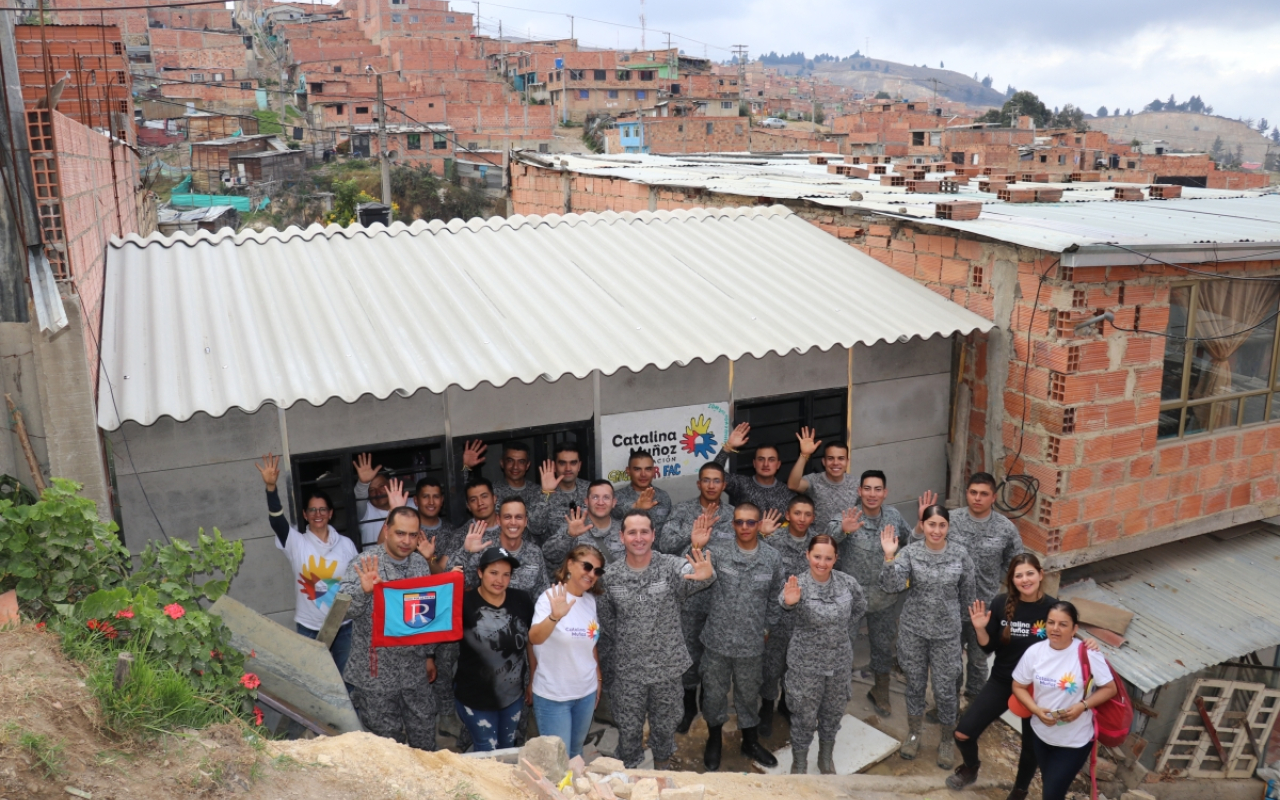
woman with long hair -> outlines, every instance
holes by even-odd
[[[807,546],[809,570],[802,574],[788,578],[778,601],[794,617],[784,682],[791,712],[792,774],[806,774],[810,746],[816,729],[819,736],[818,768],[822,774],[835,774],[833,755],[835,741],[845,709],[852,696],[853,647],[867,604],[857,578],[833,569],[837,558],[836,541],[826,533],[812,536]]]
[[[538,598],[529,634],[536,660],[533,682],[533,705],[540,735],[557,736],[564,740],[569,757],[580,755],[598,699],[602,678],[598,658],[599,625],[596,608],[596,597],[604,592],[600,579],[604,572],[605,557],[594,545],[578,544],[571,549],[555,576],[555,583]]]
[[[1117,685],[1105,659],[1096,650],[1086,650],[1094,690],[1091,694],[1084,681],[1079,643],[1075,638],[1078,625],[1078,611],[1072,603],[1060,601],[1050,607],[1046,621],[1047,639],[1028,648],[1013,671],[1013,693],[1032,714],[1030,739],[1043,782],[1043,800],[1064,800],[1072,782],[1089,757],[1094,744],[1093,709],[1117,695]]]
[[[966,548],[948,540],[949,512],[941,505],[930,505],[922,511],[920,526],[925,537],[909,544],[899,552],[899,538],[891,525],[881,531],[881,543],[885,558],[880,577],[880,588],[886,592],[908,592],[899,621],[898,660],[907,678],[906,698],[909,732],[899,751],[900,758],[913,759],[918,754],[922,732],[926,689],[931,674],[941,732],[936,763],[945,770],[954,767],[954,733],[958,709],[958,682],[962,662],[961,647],[962,614],[976,598],[975,570]]]

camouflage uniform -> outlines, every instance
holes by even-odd
[[[774,701],[779,699],[781,682],[786,670],[787,649],[791,638],[795,615],[783,614],[778,617],[776,624],[770,627],[768,640],[765,647],[763,679],[761,695],[764,699]],[[784,581],[792,576],[799,576],[808,572],[807,547],[816,532],[812,526],[802,538],[792,535],[787,527],[782,527],[765,541],[778,552],[781,558]]]
[[[939,721],[943,728],[955,726],[958,709],[957,684],[961,668],[960,634],[962,616],[976,597],[973,563],[964,547],[949,541],[941,552],[930,551],[922,541],[912,543],[898,553],[894,560],[883,564],[879,585],[885,592],[900,592],[910,586],[899,622],[898,661],[907,677],[906,703],[909,717],[923,716],[925,709],[925,692],[930,672]]]
[[[710,599],[708,593],[695,596],[683,605],[681,623],[687,650],[693,661],[684,677],[683,684],[686,689],[696,689],[700,681],[700,666],[703,650],[701,636],[706,620]],[[689,548],[694,521],[704,513],[699,497],[676,505],[664,528],[660,549],[665,553],[682,554]],[[722,495],[718,514],[718,518],[712,530],[711,541],[722,539],[734,540],[732,521],[733,508]]]
[[[374,654],[371,643],[373,626],[373,596],[363,591],[357,567],[362,559],[356,559],[349,564],[338,591],[353,598],[345,617],[353,620],[352,650],[343,675],[344,680],[353,687],[351,698],[363,726],[370,732],[430,752],[436,748],[437,694],[428,682],[426,667],[427,659],[434,656],[435,645],[382,647]],[[364,550],[364,556],[376,556],[379,576],[384,582],[430,575],[429,563],[415,551],[402,561],[393,560],[381,545],[373,545]]]
[[[794,617],[792,637],[788,653],[785,685],[791,716],[791,736],[793,748],[807,751],[816,730],[822,739],[833,741],[852,693],[852,668],[854,644],[866,606],[862,590],[855,578],[833,569],[827,583],[817,583],[807,569],[798,578],[802,598],[796,606],[788,608],[779,592],[778,602],[788,616]]]
[[[773,508],[784,515],[789,501],[797,495],[788,487],[785,479],[775,477],[775,483],[770,486],[761,485],[753,476],[747,476],[729,472],[727,466],[730,454],[722,448],[714,461],[726,469],[726,490],[735,506],[747,502],[760,507],[762,515]]]
[[[810,487],[808,494],[813,498],[815,505],[815,524],[820,525],[823,520],[830,520],[843,514],[844,510],[858,506],[860,499],[858,491],[860,484],[858,479],[846,473],[840,483],[831,482],[824,471],[804,475]]]
[[[437,681],[432,685],[436,695],[440,712],[446,716],[452,713],[454,706],[454,698],[453,683],[456,672],[458,657],[458,642],[445,642],[435,645],[435,657],[437,673]],[[465,531],[453,528],[442,519],[434,528],[419,527],[425,535],[435,537],[436,553],[451,556],[445,567],[455,566],[458,560],[454,554],[461,546]]]
[[[540,488],[538,497],[528,508],[528,527],[535,542],[542,543],[555,531],[572,507],[585,508],[589,482],[578,478],[574,490],[566,492],[559,489],[549,494],[542,492]]]
[[[672,510],[673,506],[670,496],[667,492],[654,486],[654,497],[655,505],[648,510],[656,534],[660,533]],[[626,513],[631,511],[640,494],[629,482],[615,487],[615,506],[611,513],[614,519],[621,521]]]
[[[700,669],[703,686],[702,711],[709,727],[723,725],[728,719],[728,695],[732,685],[738,728],[752,728],[758,724],[766,634],[776,629],[781,610],[775,600],[782,588],[784,578],[781,556],[763,540],[751,551],[744,550],[734,541],[715,540],[708,547],[718,579],[709,592],[709,611],[700,639],[705,648]]]
[[[520,497],[530,509],[540,500],[542,493],[540,482],[530,478],[528,473],[521,488],[515,488],[507,482],[505,475],[491,481],[496,504],[504,500],[513,497]],[[480,477],[479,473],[474,474],[470,468],[463,466],[461,470],[462,483],[464,487],[475,477]]]
[[[571,550],[579,544],[587,544],[596,547],[603,555],[605,562],[603,566],[625,558],[625,548],[621,540],[621,522],[612,519],[608,530],[602,531],[592,525],[582,535],[575,537],[568,535],[568,523],[562,522],[557,531],[547,539],[542,548],[544,559],[551,575],[558,570]]]
[[[692,662],[680,634],[680,608],[690,596],[711,585],[716,580],[696,581],[683,578],[693,570],[682,558],[653,552],[649,566],[635,570],[622,559],[607,566],[604,578],[605,593],[597,599],[597,610],[601,630],[600,653],[605,682],[619,736],[617,755],[630,769],[639,765],[643,758],[643,733],[646,716],[650,726],[650,744],[655,760],[668,760],[675,752],[674,732],[681,716],[682,697],[681,676]]]
[[[866,620],[871,654],[869,667],[873,673],[888,674],[893,668],[893,648],[897,624],[896,595],[881,591],[879,577],[885,558],[879,535],[885,526],[894,525],[900,546],[905,545],[911,530],[897,508],[882,505],[879,516],[872,517],[863,512],[863,522],[860,528],[840,542],[837,569],[856,578],[863,589],[867,602]],[[834,536],[840,533],[843,509],[828,522],[828,533]]]
[[[529,594],[531,598],[538,598],[549,586],[548,576],[541,548],[527,539],[527,532],[518,549],[507,551],[520,562],[520,567],[512,572],[509,588],[522,590]],[[484,549],[475,553],[463,552],[464,560],[459,561],[464,568],[464,574],[467,590],[475,588],[479,585],[478,562],[485,549],[500,545],[499,528],[494,528],[487,531],[483,539]]]

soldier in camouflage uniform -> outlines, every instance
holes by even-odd
[[[891,715],[889,687],[897,620],[896,595],[879,590],[879,580],[883,559],[880,534],[886,527],[892,527],[899,538],[900,545],[905,544],[910,528],[896,508],[884,505],[887,489],[887,481],[884,473],[878,470],[867,470],[859,478],[860,519],[846,524],[843,514],[838,514],[828,522],[828,532],[835,536],[842,532],[848,537],[841,542],[837,569],[858,579],[867,601],[866,619],[871,654],[870,667],[874,677],[873,689],[867,694],[878,714],[887,717]]]
[[[656,476],[656,468],[652,456],[647,450],[639,449],[631,451],[626,471],[631,482],[615,487],[616,502],[612,514],[619,522],[625,514],[633,510],[648,510],[655,525],[655,533],[660,535],[663,527],[672,510],[673,505],[669,493],[653,485],[653,481]]]
[[[449,556],[461,548],[463,532],[452,527],[441,515],[444,501],[444,489],[439,480],[432,478],[422,478],[415,487],[413,502],[418,512],[420,535],[432,544],[436,557],[432,559],[431,566],[433,572],[441,572],[454,565],[457,556]],[[461,730],[460,725],[455,729],[445,723],[455,719],[453,685],[458,660],[458,642],[445,642],[435,645],[435,658],[437,679],[432,685],[436,694],[440,713],[439,726],[442,732],[452,735]]]
[[[555,449],[553,460],[545,461],[540,470],[541,497],[529,509],[529,527],[534,540],[541,543],[556,530],[566,514],[572,509],[583,507],[586,501],[589,482],[578,477],[582,464],[578,446],[571,443],[563,443]]]
[[[541,486],[528,475],[531,464],[531,458],[528,446],[521,442],[509,442],[503,445],[503,455],[499,462],[502,477],[492,481],[495,497],[499,502],[509,497],[518,496],[525,500],[527,506],[531,508],[541,498]],[[485,461],[486,444],[480,440],[465,442],[462,460],[461,475],[464,486],[480,476],[477,470]]]
[[[472,589],[479,585],[478,562],[484,551],[493,546],[499,546],[518,559],[520,566],[512,573],[509,588],[521,590],[536,598],[549,587],[548,574],[541,549],[528,539],[526,510],[523,501],[518,497],[512,497],[503,502],[499,510],[499,524],[497,528],[488,528],[483,521],[474,521],[468,530],[458,562],[463,568],[467,590]]]
[[[680,632],[680,606],[691,596],[710,586],[715,579],[711,558],[698,550],[684,559],[653,552],[654,533],[649,515],[635,510],[622,520],[626,557],[607,566],[604,580],[605,592],[597,603],[601,634],[601,663],[619,737],[617,755],[629,769],[636,767],[643,761],[643,734],[646,717],[650,728],[649,743],[657,769],[669,769],[675,749],[674,731],[680,717],[681,676],[692,663]]]
[[[734,508],[733,524],[736,535],[734,541],[716,540],[707,545],[717,569],[717,582],[710,588],[708,616],[700,638],[705,649],[700,668],[703,691],[703,712],[709,727],[703,762],[709,771],[718,770],[722,751],[721,729],[729,717],[728,696],[732,687],[738,727],[742,735],[741,751],[763,767],[777,766],[774,756],[759,744],[757,727],[766,636],[776,628],[780,610],[776,601],[784,579],[781,556],[758,538],[762,516],[760,509],[748,502]],[[695,546],[710,533],[710,522],[703,516],[693,537]]]
[[[795,576],[808,572],[808,543],[816,533],[811,527],[814,521],[814,505],[812,499],[804,495],[796,495],[788,505],[785,525],[779,528],[773,515],[766,513],[761,526],[761,534],[767,538],[767,543],[780,554],[784,579]],[[770,628],[764,656],[764,666],[758,729],[761,737],[771,737],[773,712],[779,698],[782,679],[786,671],[786,660],[795,614],[782,614]]]
[[[615,505],[614,487],[609,481],[598,480],[590,483],[585,507],[569,512],[554,534],[547,539],[542,548],[549,572],[553,573],[560,568],[568,554],[577,544],[590,544],[602,553],[606,565],[625,557],[625,549],[622,544],[620,519],[615,519],[612,515]]]
[[[417,511],[403,505],[391,510],[387,518],[384,544],[369,546],[362,556],[350,563],[337,591],[353,598],[345,617],[353,621],[352,651],[343,674],[344,680],[353,687],[351,697],[362,725],[370,732],[430,752],[436,748],[437,695],[430,685],[437,680],[433,645],[379,648],[375,654],[372,647],[373,613],[373,591],[378,583],[431,575],[429,560],[434,554],[431,544],[421,542]]]
[[[725,473],[720,465],[708,461],[700,468],[698,481],[699,497],[676,505],[663,530],[660,549],[667,554],[683,554],[690,545],[695,522],[704,515],[713,521],[711,539],[733,540],[732,507],[724,497]],[[681,622],[687,650],[693,662],[684,677],[683,715],[677,728],[677,733],[687,733],[697,713],[697,691],[700,680],[700,666],[703,649],[701,635],[708,609],[709,596],[703,593],[693,597],[683,605]]]
[[[789,501],[797,495],[777,475],[781,465],[778,450],[769,444],[756,448],[752,462],[754,474],[750,476],[727,473],[726,490],[735,505],[749,502],[761,509],[762,515],[774,510],[780,515],[785,514]],[[749,423],[740,423],[733,431],[714,461],[728,469],[727,464],[730,455],[738,452],[748,444]]]
[[[791,709],[792,774],[806,774],[809,749],[816,729],[819,736],[819,770],[824,774],[835,774],[833,751],[842,716],[851,697],[853,649],[865,607],[862,590],[855,578],[834,569],[837,545],[829,535],[815,535],[808,544],[809,570],[788,579],[777,600],[788,615],[794,616],[785,680],[788,703]]]
[[[847,445],[842,442],[828,442],[822,449],[823,472],[805,475],[806,463],[818,450],[823,441],[816,439],[814,429],[804,428],[797,435],[800,452],[788,478],[788,487],[795,492],[808,494],[814,499],[817,518],[821,524],[840,515],[844,510],[855,507],[858,502],[859,484],[848,476],[849,453]]]
[[[887,527],[881,531],[884,561],[880,578],[881,590],[894,593],[909,589],[899,622],[898,660],[907,677],[906,699],[909,725],[908,738],[899,751],[901,757],[912,760],[918,752],[925,708],[925,692],[930,674],[941,728],[937,765],[948,770],[954,766],[954,734],[958,711],[957,681],[961,667],[960,633],[962,617],[976,598],[973,562],[963,547],[947,539],[949,514],[942,506],[932,505],[921,514],[924,539],[910,544],[899,552],[899,537]]]

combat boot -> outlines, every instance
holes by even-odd
[[[760,745],[758,737],[758,729],[754,727],[741,729],[742,737],[741,752],[765,768],[772,768],[777,766],[777,760],[770,751]]]
[[[835,742],[834,738],[829,738],[820,735],[819,740],[819,747],[818,764],[819,772],[824,775],[834,775],[836,772],[833,757],[834,746]]]
[[[692,689],[685,689],[683,699],[684,713],[675,731],[680,734],[687,734],[698,712],[697,695],[697,688]]]
[[[943,726],[940,730],[940,738],[937,759],[937,765],[942,768],[948,770],[953,768],[955,761],[955,725],[950,726]]]
[[[908,737],[902,744],[898,753],[902,759],[910,760],[915,758],[918,752],[921,740],[923,724],[923,716],[908,716],[909,729]]]
[[[717,771],[720,766],[722,755],[722,725],[708,727],[708,737],[704,751],[704,764],[708,771]]]
[[[888,673],[874,673],[874,686],[867,694],[867,698],[871,701],[878,715],[886,718],[891,716],[890,683],[890,677]]]
[[[760,736],[766,738],[772,736],[772,724],[775,704],[774,700],[762,699],[759,711],[759,722],[757,728]]]
[[[791,768],[791,774],[807,774],[807,762],[809,751],[808,747],[801,748],[793,743],[792,750],[793,762]]]

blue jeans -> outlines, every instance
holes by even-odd
[[[345,667],[350,655],[353,625],[349,623],[341,625],[335,638],[329,649],[340,674],[344,672]],[[295,623],[297,633],[314,640],[318,637],[318,631],[312,630],[299,624]]]
[[[533,706],[538,726],[539,735],[556,736],[564,741],[570,758],[581,755],[583,744],[591,723],[595,706],[596,692],[577,700],[557,701],[544,698],[534,693],[533,698]]]
[[[499,710],[493,710],[470,708],[455,699],[455,706],[459,718],[466,727],[473,743],[472,752],[484,752],[514,747],[519,725],[524,709],[524,699],[523,695],[507,707]]]

